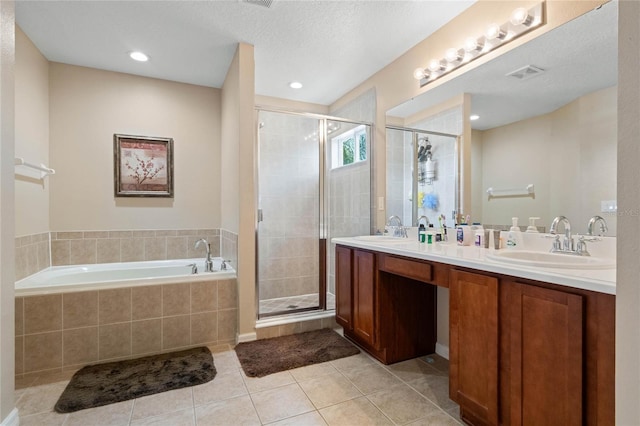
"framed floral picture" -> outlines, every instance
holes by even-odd
[[[116,197],[167,197],[172,198],[174,193],[173,178],[173,139],[169,138],[138,136],[114,134],[114,180]]]

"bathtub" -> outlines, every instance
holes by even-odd
[[[93,264],[49,267],[37,273],[16,282],[15,287],[15,297],[107,289],[167,284],[236,278],[236,271],[229,266],[224,270],[220,269],[222,258],[213,258],[214,272],[205,272],[204,258],[191,259],[167,260],[154,261]],[[192,274],[192,266],[195,262],[198,270],[198,274]]]

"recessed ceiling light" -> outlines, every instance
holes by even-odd
[[[129,53],[129,56],[133,59],[140,62],[145,62],[149,60],[149,57],[145,54],[141,52],[137,51],[134,51]]]
[[[303,87],[302,83],[301,83],[297,81],[292,81],[294,82],[289,83],[289,86],[294,89],[299,89]]]
[[[478,120],[480,118],[479,115],[474,114],[470,116],[469,119],[473,121],[476,120]]]

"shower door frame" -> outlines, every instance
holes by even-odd
[[[256,190],[256,198],[255,203],[257,211],[255,226],[255,245],[256,249],[255,258],[255,307],[257,320],[273,317],[308,312],[317,312],[326,311],[326,300],[328,285],[329,252],[328,254],[329,222],[328,201],[329,193],[326,180],[329,171],[327,156],[327,121],[334,121],[368,126],[368,154],[370,181],[370,200],[373,200],[373,135],[374,123],[337,117],[324,114],[296,111],[275,107],[255,104],[256,160],[254,178]],[[259,241],[259,223],[261,219],[259,199],[260,195],[259,177],[261,168],[260,163],[260,124],[259,115],[261,111],[306,117],[318,120],[319,178],[319,231],[318,235],[319,253],[319,281],[318,290],[319,302],[317,307],[293,309],[264,314],[260,314],[260,264]],[[373,221],[373,208],[370,202],[370,228]]]
[[[418,145],[419,133],[437,136],[448,137],[454,139],[454,156],[455,154],[454,173],[455,180],[454,187],[455,194],[454,201],[454,210],[452,213],[452,219],[455,220],[455,216],[459,209],[460,203],[460,149],[461,135],[432,131],[407,127],[391,125],[386,125],[384,129],[410,132],[413,146],[412,167],[412,201],[412,224],[416,223],[418,214],[418,204],[414,201],[418,199]]]

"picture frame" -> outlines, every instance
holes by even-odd
[[[114,197],[160,197],[173,198],[174,194],[173,173],[173,139],[165,137],[155,137],[114,134]]]

